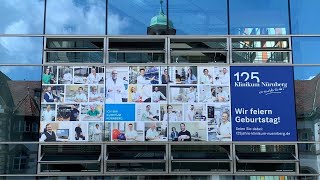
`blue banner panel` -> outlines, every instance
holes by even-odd
[[[105,121],[135,121],[135,104],[106,104],[105,107]]]
[[[233,141],[297,141],[296,128],[295,108],[294,93],[294,89],[293,72],[292,67],[231,67],[231,89],[232,125]]]

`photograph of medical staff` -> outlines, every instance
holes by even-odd
[[[42,84],[56,84],[57,82],[57,67],[55,66],[44,66],[43,69],[42,80]]]
[[[170,93],[170,103],[193,103],[197,102],[198,97],[197,90],[197,86],[171,86],[169,87]]]
[[[103,119],[103,109],[104,105],[102,104],[97,104],[91,103],[89,104],[81,104],[81,111],[80,120],[83,121],[102,121]]]
[[[73,103],[88,102],[88,85],[66,85],[66,95],[65,102],[68,103]]]
[[[163,67],[161,65],[160,70],[160,74],[161,80],[160,84],[167,84],[175,82],[173,81],[175,80],[171,78],[175,78],[175,76],[170,76],[169,74],[169,70],[167,66]]]
[[[230,74],[229,67],[215,67],[214,70],[215,73],[216,71],[214,85],[217,85],[230,86]]]
[[[41,121],[46,121],[48,122],[55,121],[56,113],[56,105],[54,104],[47,104],[45,105],[41,105]]]
[[[112,141],[119,141],[117,142],[126,141],[144,141],[144,123],[142,122],[118,122],[116,123],[112,123]]]
[[[73,141],[73,140],[70,135],[71,133],[71,125],[67,122],[41,122],[40,125],[40,137],[39,141],[42,142],[47,142],[66,141]]]
[[[102,85],[89,85],[89,102],[102,103],[106,102],[104,100],[105,95],[104,94],[104,86]]]
[[[63,85],[51,85],[49,86],[46,85],[42,86],[42,102],[45,103],[57,103],[64,102],[65,92],[64,94],[65,89],[64,91],[65,86]]]
[[[206,121],[206,114],[205,105],[203,104],[185,104],[184,107],[184,117],[185,117],[183,121]]]
[[[167,95],[166,90],[167,92],[167,86],[155,86],[155,85],[151,88],[153,89],[152,94],[152,102],[157,103],[167,103]]]
[[[111,68],[107,68],[106,71],[106,102],[109,103],[114,103],[127,102],[128,96],[128,81],[129,77],[128,72],[128,67],[115,67]]]
[[[178,84],[197,84],[197,67],[195,66],[190,66],[192,67],[185,66],[187,67],[170,67],[169,70],[169,76],[174,77],[173,82],[173,83]]]
[[[232,141],[232,130],[230,116],[230,106],[225,106],[214,104],[207,104],[208,127],[208,141]]]
[[[214,71],[214,67],[198,67],[198,84],[213,84],[215,80]]]
[[[73,84],[73,68],[68,66],[63,67],[62,65],[62,67],[58,67],[58,84]]]
[[[88,127],[88,141],[94,141],[96,142],[103,141],[104,127],[103,128],[104,124],[103,122],[89,122]]]
[[[162,121],[164,122],[146,122],[145,125],[145,141],[166,141],[168,140],[167,135],[167,124],[169,123]]]
[[[135,67],[129,67],[129,84],[139,84],[143,85],[154,84],[159,84],[159,67],[138,66],[137,66]]]
[[[70,138],[74,141],[88,141],[88,123],[86,122],[73,122],[72,125],[71,129],[72,131],[71,130],[72,134],[71,132],[72,138]]]
[[[183,108],[181,104],[161,104],[160,107],[160,120],[163,121],[167,122],[170,121],[183,121]]]
[[[104,84],[104,82],[105,74],[104,67],[74,67],[74,84]]]
[[[216,87],[212,85],[200,85],[198,86],[199,88],[199,102],[205,103],[209,103],[218,102],[217,93]]]
[[[128,102],[137,102],[135,103],[142,102],[151,102],[152,92],[152,86],[150,85],[134,85],[130,84],[128,88]]]
[[[79,121],[79,117],[80,113],[79,108],[79,104],[58,104],[57,107],[57,121]]]
[[[169,128],[171,131],[169,132],[170,136],[169,135],[169,140],[174,141],[207,141],[207,126],[206,122],[169,122]]]
[[[218,102],[228,102],[230,99],[230,92],[229,87],[225,86],[218,86],[216,89],[216,95]]]
[[[136,104],[136,121],[159,121],[160,117],[160,105],[158,104]]]

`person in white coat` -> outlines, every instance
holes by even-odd
[[[88,76],[87,79],[87,83],[90,84],[99,84],[99,83],[102,79],[102,78],[98,73],[97,75],[96,70],[97,69],[93,68],[92,67],[91,72]]]
[[[106,82],[106,87],[107,99],[114,103],[122,102],[122,93],[125,92],[125,87],[124,83],[122,79],[118,79],[117,76],[117,71],[115,70],[113,70],[111,76],[111,78],[108,78]]]

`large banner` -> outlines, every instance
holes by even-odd
[[[43,84],[41,122],[40,132],[41,136],[40,141],[48,142],[53,141],[113,141],[117,142],[136,141],[232,141],[232,132],[230,118],[230,76],[229,67],[212,66],[208,67],[186,66],[152,66],[106,67],[58,66],[45,66],[43,71],[42,80]]]
[[[291,67],[242,67],[231,67],[231,82],[232,104],[232,119],[233,141],[296,141],[296,125],[295,110],[293,72]]]
[[[253,141],[296,140],[296,135],[292,69],[288,67],[238,67],[212,66],[137,66],[115,67],[51,66],[44,66],[42,78],[42,84],[40,142],[59,141],[112,141],[116,142],[139,141]],[[232,80],[230,87],[230,75]]]

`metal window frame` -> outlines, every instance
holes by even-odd
[[[234,158],[235,158],[233,163],[234,165],[234,174],[241,175],[284,175],[286,176],[299,175],[299,163],[300,161],[298,157],[298,149],[297,143],[293,142],[233,142],[232,144],[234,151]],[[295,155],[293,156],[297,159],[289,162],[295,164],[295,171],[291,172],[288,171],[284,172],[278,172],[272,171],[274,172],[269,172],[253,171],[255,172],[245,171],[246,172],[237,171],[237,163],[239,163],[238,159],[236,152],[236,146],[239,145],[245,145],[249,146],[254,145],[283,145],[281,146],[289,145],[294,146],[295,150]],[[248,162],[249,163],[271,163],[269,164],[276,163],[286,163],[289,161],[277,160],[273,161],[269,160],[266,162],[266,160],[253,160]],[[247,162],[242,162],[245,163]]]
[[[230,52],[229,64],[232,65],[239,66],[237,65],[244,66],[289,66],[293,64],[292,57],[291,37],[292,36],[287,35],[271,36],[258,36],[254,35],[256,36],[229,36],[230,42],[229,50]],[[287,52],[288,54],[288,62],[282,62],[260,63],[234,63],[232,59],[233,59],[233,52]],[[267,48],[263,49],[263,48],[258,49],[254,48],[250,49],[236,49],[232,47],[233,39],[241,39],[245,40],[256,39],[266,40],[271,39],[271,40],[280,39],[287,39],[288,44],[288,48],[286,49],[275,49]]]
[[[84,66],[87,64],[88,65],[95,66],[104,65],[106,61],[105,60],[106,43],[105,41],[106,37],[102,36],[72,36],[68,35],[64,36],[59,35],[61,36],[44,36],[43,53],[43,65],[58,65],[56,64],[63,66],[76,66],[77,64],[80,65],[80,64]],[[49,52],[101,52],[102,54],[102,62],[98,63],[93,63],[87,62],[83,63],[79,62],[48,62],[47,59],[47,53],[51,53]],[[99,49],[85,49],[69,48],[71,49],[61,48],[62,49],[57,48],[51,49],[52,48],[47,48],[47,39],[65,39],[63,38],[68,39],[102,39],[103,44],[103,48]]]
[[[230,56],[229,55],[229,38],[226,36],[170,36],[172,35],[168,36],[169,41],[168,46],[168,59],[167,64],[171,66],[188,66],[193,65],[191,66],[206,65],[210,65],[214,66],[219,65],[226,65],[229,63],[228,60]],[[170,45],[171,45],[171,41],[176,39],[179,40],[206,40],[225,39],[226,41],[226,48],[225,50],[221,49],[211,50],[207,50],[203,51],[199,50],[191,50],[192,51],[195,52],[210,52],[214,53],[225,52],[226,54],[226,63],[219,63],[221,62],[215,63],[189,63],[191,62],[185,63],[177,63],[171,62],[171,54],[174,52],[190,52],[190,51],[190,50],[173,50]]]
[[[95,175],[103,175],[103,146],[100,142],[100,144],[96,143],[91,143],[92,147],[94,145],[98,145],[101,147],[100,150],[100,154],[98,160],[87,160],[83,161],[79,160],[57,161],[41,161],[41,160],[44,155],[43,153],[42,155],[42,147],[43,147],[47,145],[61,146],[59,147],[66,146],[74,146],[76,145],[91,146],[87,143],[63,143],[63,144],[54,142],[56,143],[39,143],[38,157],[37,166],[37,174],[42,175],[55,175],[62,176],[73,175],[76,173],[80,175],[86,175],[90,174]],[[43,165],[44,164],[100,164],[100,171],[91,171],[83,172],[85,171],[75,172],[62,172],[58,171],[48,172],[42,172],[41,169],[41,165]]]
[[[104,174],[109,175],[116,175],[114,176],[121,175],[168,175],[168,162],[167,158],[168,152],[167,153],[168,147],[168,143],[154,142],[146,144],[143,142],[126,142],[111,142],[109,143],[104,145],[105,152],[104,153],[104,162],[103,160],[104,168]],[[108,151],[107,149],[109,145],[126,146],[130,145],[135,146],[161,146],[165,146],[164,150],[165,150],[164,160],[155,160],[149,159],[151,160],[109,160],[107,159]],[[160,163],[165,163],[165,166],[164,171],[160,172],[161,171],[117,171],[113,172],[107,171],[107,167],[109,162],[114,163],[136,163],[134,162],[141,163],[155,163],[153,162]]]
[[[167,50],[168,38],[165,37],[167,36],[107,36],[107,41],[105,46],[109,47],[107,49],[106,47],[107,54],[106,59],[107,57],[107,61],[106,61],[109,66],[140,66],[144,65],[157,66],[162,66],[167,64],[167,56],[168,48]],[[110,61],[109,56],[110,52],[130,52],[145,53],[143,52],[150,53],[154,52],[159,53],[163,53],[164,55],[164,62],[160,62],[152,63],[154,62],[148,63],[110,63]],[[110,50],[110,43],[112,39],[118,40],[117,39],[121,40],[125,39],[130,40],[162,40],[164,41],[164,45],[163,50]]]
[[[172,142],[168,144],[169,146],[169,155],[168,159],[169,165],[169,174],[172,175],[195,175],[193,174],[202,175],[233,175],[234,170],[233,165],[233,160],[232,162],[233,157],[232,150],[232,146],[231,142],[211,142],[207,143],[201,142]],[[228,156],[229,156],[229,160],[223,160],[223,163],[229,163],[230,171],[225,171],[227,172],[221,171],[176,171],[172,171],[172,163],[176,161],[172,159],[172,146],[187,146],[185,145],[194,146],[218,146],[225,145],[229,146],[230,150]],[[222,162],[218,160],[214,161],[216,160],[209,161],[211,160],[200,159],[199,161],[195,160],[189,161],[187,160],[183,162],[203,163],[218,162],[216,163]]]

